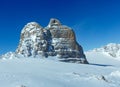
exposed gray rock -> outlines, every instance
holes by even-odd
[[[49,23],[47,27],[44,28],[37,23],[35,22],[28,23],[23,29],[21,33],[21,36],[19,45],[16,51],[17,54],[21,54],[26,57],[30,57],[31,56],[35,57],[37,55],[38,57],[38,55],[46,57],[50,56],[54,56],[58,57],[60,61],[71,62],[88,63],[84,54],[83,51],[82,47],[77,43],[74,31],[69,27],[62,25],[59,20],[55,19],[52,18]]]

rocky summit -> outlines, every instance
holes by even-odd
[[[59,61],[70,62],[84,63],[88,63],[86,59],[85,55],[81,46],[77,43],[74,31],[69,27],[61,24],[59,20],[52,18],[49,23],[47,27],[42,27],[42,26],[35,22],[31,22],[26,25],[25,26],[22,30],[21,32],[21,36],[19,45],[16,51],[16,54],[19,54],[24,56],[25,57],[40,57],[38,56],[46,57],[46,58],[50,56],[57,57]]]

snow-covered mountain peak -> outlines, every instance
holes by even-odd
[[[105,46],[109,47],[120,47],[120,44],[114,43],[110,43]]]
[[[36,22],[30,22],[26,24],[26,26],[33,25],[33,26],[36,25],[40,25]]]
[[[111,44],[108,44],[104,46],[103,46],[100,48],[96,48],[91,51],[98,52],[102,52],[107,54],[113,57],[120,57],[120,44],[113,43],[109,43]]]
[[[41,27],[37,22],[29,22],[31,23],[27,23],[22,30],[21,34],[22,33],[23,33],[27,31],[30,32],[30,31],[34,31],[42,29],[42,25]]]

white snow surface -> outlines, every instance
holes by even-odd
[[[55,57],[47,58],[24,58],[19,56],[19,58],[15,57],[14,54],[12,56],[12,52],[8,53],[6,56],[2,56],[2,57],[0,60],[0,87],[120,87],[120,62],[119,60],[115,60],[114,58],[107,55],[99,52],[95,52],[91,51],[92,52],[87,52],[85,53],[90,64],[83,64],[69,63],[61,62],[57,61]],[[10,58],[8,58],[9,56],[10,54]],[[7,58],[2,58],[5,57]]]

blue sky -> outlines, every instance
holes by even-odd
[[[120,1],[118,0],[1,0],[0,3],[0,54],[7,53],[5,52],[11,51],[15,51],[19,41],[21,29],[23,28],[25,24],[32,21],[36,21],[37,22],[44,27],[47,26],[48,22],[49,22],[50,18],[55,18],[59,19],[62,23],[62,24],[67,25],[71,27],[75,30],[77,38],[77,41],[83,46],[84,50],[89,50],[110,43],[120,43],[120,38],[119,40],[120,34]]]

